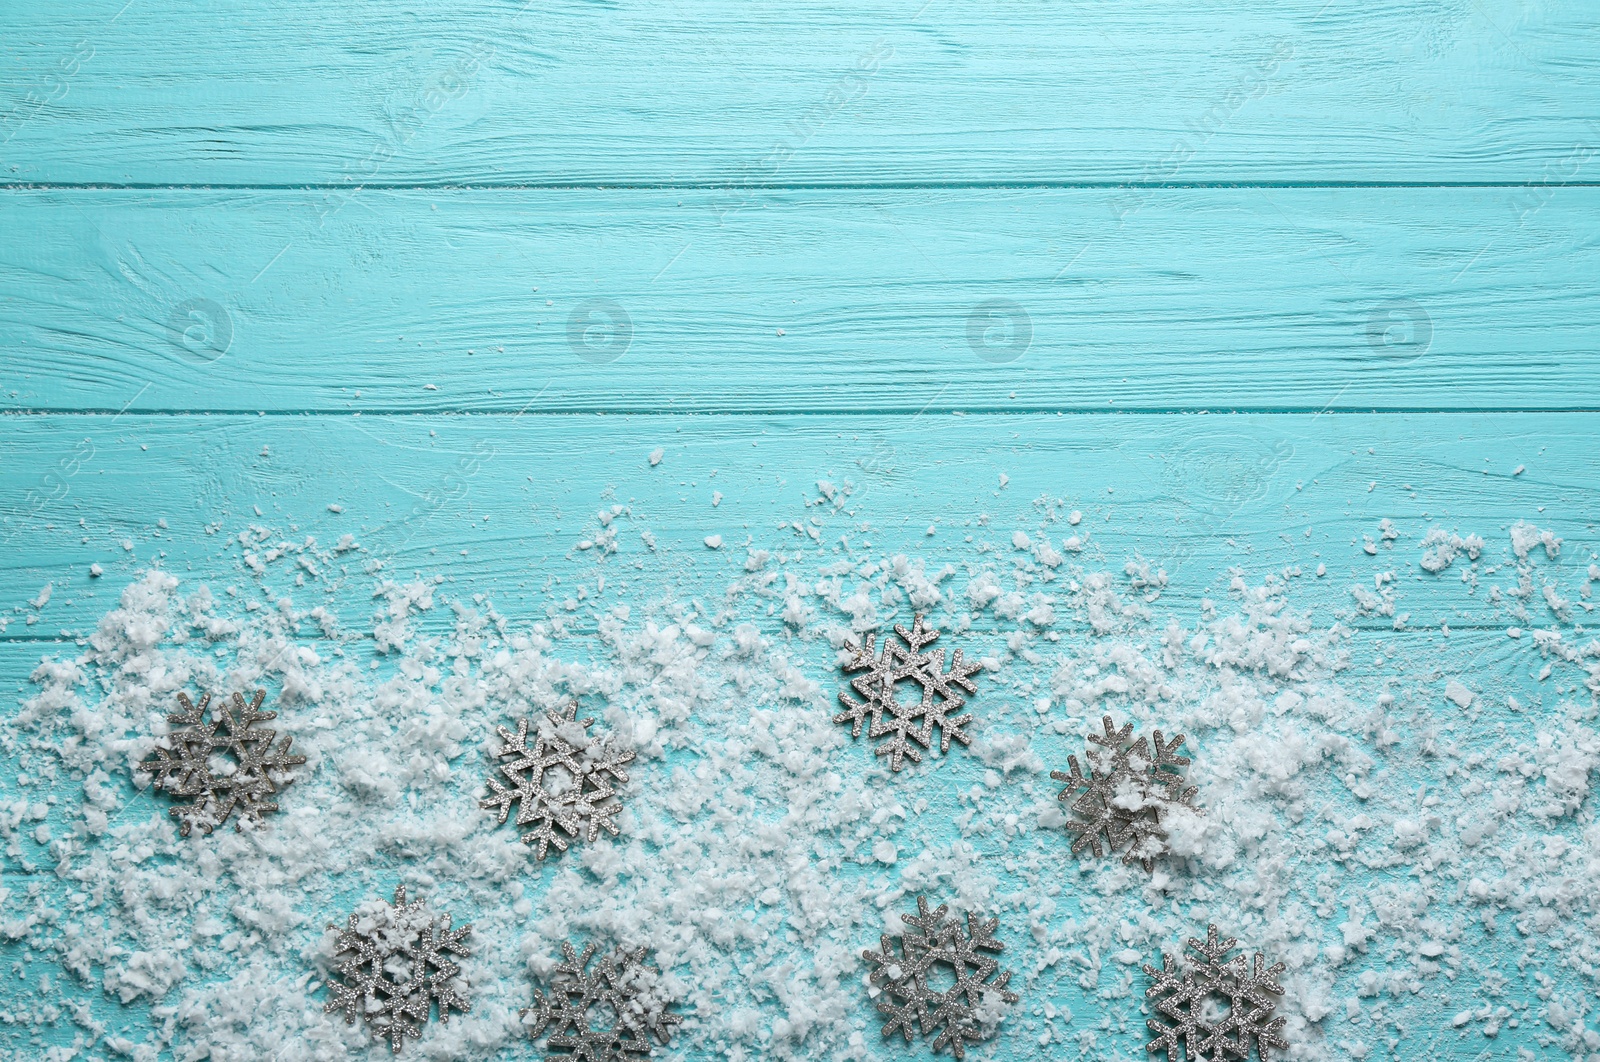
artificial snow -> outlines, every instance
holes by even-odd
[[[211,1060],[385,1058],[389,1049],[325,1009],[340,942],[327,923],[403,883],[474,930],[457,980],[472,1009],[426,1025],[406,1057],[480,1059],[530,1054],[523,1013],[570,941],[646,951],[661,972],[652,997],[682,1018],[669,1057],[728,1060],[885,1058],[862,957],[921,894],[949,904],[953,918],[1001,919],[1017,1003],[981,1010],[969,1058],[1142,1056],[1148,964],[1209,924],[1284,963],[1276,1009],[1292,1060],[1403,1058],[1419,1043],[1483,1045],[1590,1062],[1598,1050],[1600,830],[1594,823],[1600,645],[1578,625],[1577,589],[1556,583],[1563,541],[1551,531],[1520,523],[1496,547],[1454,531],[1423,534],[1420,580],[1470,573],[1529,636],[1491,642],[1546,677],[1538,712],[1507,697],[1457,631],[1411,662],[1388,624],[1407,586],[1369,571],[1348,616],[1300,602],[1297,572],[1237,573],[1212,593],[1090,543],[1064,557],[1035,526],[941,563],[859,547],[825,553],[751,548],[710,594],[599,600],[612,553],[656,564],[655,534],[574,555],[593,568],[588,595],[538,621],[510,622],[494,611],[492,586],[463,598],[431,575],[344,581],[341,595],[372,595],[369,620],[342,622],[309,596],[329,551],[240,532],[239,591],[152,569],[132,581],[76,650],[41,660],[29,695],[0,732],[14,786],[0,802],[0,830],[10,867],[0,898],[0,934],[14,973],[0,1011],[10,1056]],[[225,695],[263,686],[307,761],[279,812],[243,828],[181,838],[158,793],[135,790],[135,768],[153,749],[179,693]],[[895,774],[832,723],[852,644],[922,611],[984,663],[967,755],[930,758]],[[616,828],[541,861],[480,804],[506,721],[559,711],[575,698],[605,741],[632,755]],[[1144,868],[1074,856],[1049,768],[1079,750],[1103,718],[1185,736],[1203,813],[1162,817],[1169,851]]]

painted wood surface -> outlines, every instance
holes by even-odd
[[[398,574],[443,573],[460,589],[493,588],[497,610],[517,623],[567,615],[576,624],[646,588],[668,583],[686,596],[718,595],[758,550],[811,557],[817,566],[862,549],[966,567],[977,538],[1000,557],[1054,548],[1064,563],[1166,570],[1171,585],[1151,589],[1171,608],[1196,615],[1203,599],[1226,595],[1236,567],[1258,578],[1291,570],[1351,626],[1388,631],[1484,628],[1506,642],[1505,627],[1585,622],[1591,561],[1600,547],[1600,456],[1594,448],[1597,414],[1402,415],[761,417],[585,416],[140,416],[116,418],[49,415],[9,419],[0,485],[5,593],[0,606],[15,617],[0,638],[30,638],[86,629],[107,606],[96,588],[117,585],[150,563],[212,579],[285,542],[358,581],[371,557]],[[1538,519],[1565,541],[1559,557],[1542,557],[1565,610],[1489,591],[1518,573],[1493,561],[1428,572],[1422,540],[1429,528],[1479,536],[1503,553],[1512,524]],[[617,572],[605,600],[573,600],[551,580],[594,567]],[[370,603],[333,597],[327,607],[359,625]],[[61,598],[38,616],[27,604],[48,582]],[[271,531],[244,544],[233,534],[251,524]],[[88,570],[95,562],[112,575],[97,583]],[[1395,582],[1373,584],[1374,571],[1390,571]],[[336,549],[347,534],[360,550]]]
[[[9,350],[0,405],[13,409],[273,411],[794,412],[1530,409],[1600,409],[1600,248],[1593,239],[1600,189],[1441,189],[1427,188],[796,192],[764,195],[721,217],[716,194],[659,192],[369,192],[349,199],[309,192],[12,192],[0,198],[0,220],[17,237],[0,246],[0,342]]]
[[[1584,0],[1458,0],[1364,4],[1332,0],[1275,0],[1269,3],[1012,4],[1000,10],[929,1],[665,4],[475,0],[466,3],[293,5],[254,0],[198,5],[164,0],[97,0],[73,5],[11,4],[0,49],[0,178],[7,182],[141,185],[591,185],[683,183],[727,186],[732,199],[753,185],[1041,182],[1593,182],[1592,155],[1600,140],[1600,88],[1588,43],[1600,35],[1600,10]]]
[[[1045,598],[1088,573],[1193,630],[1244,585],[1289,584],[1296,603],[1348,634],[1342,672],[1367,705],[1391,695],[1400,748],[1385,786],[1448,795],[1458,752],[1555,726],[1600,680],[1588,649],[1600,546],[1600,294],[1597,289],[1600,7],[1578,0],[1009,5],[1004,10],[916,0],[772,5],[490,1],[303,5],[92,0],[0,9],[0,520],[0,716],[37,693],[40,660],[72,658],[130,581],[154,566],[216,593],[232,616],[316,604],[339,633],[372,630],[375,582],[429,579],[440,605],[415,621],[426,638],[450,629],[457,605],[563,634],[578,657],[608,613],[685,601],[781,640],[791,632],[768,578],[902,555],[951,575],[955,611],[971,606],[966,579],[990,565]],[[1389,1021],[1398,1057],[1577,1057],[1593,1012],[1552,1009],[1593,995],[1584,948],[1535,954],[1540,934],[1494,932],[1460,896],[1433,904],[1438,923],[1460,924],[1467,971],[1374,1001],[1346,964],[1335,995]],[[21,1057],[66,1057],[91,1029],[146,1041],[158,1019],[5,937],[3,1015],[42,1014]],[[990,1053],[999,1059],[1135,1057],[1143,1044],[1133,997],[1069,977],[1049,993],[1093,1040],[1096,1014],[1128,1019],[1077,1053],[1013,1032]],[[49,845],[30,825],[6,850],[0,896],[57,903]],[[975,756],[908,783],[951,812],[994,772]],[[1315,1030],[1318,1050],[1375,1059],[1384,1029],[1336,1012]],[[976,640],[1077,635],[979,606],[969,615]],[[1343,891],[1409,890],[1424,872],[1374,862],[1340,880]],[[1327,855],[1315,817],[1284,880],[1313,906],[1311,864]],[[1482,536],[1483,558],[1441,555],[1438,536]],[[1003,723],[1060,752],[1021,703]],[[414,870],[407,854],[383,851],[360,874]],[[1536,844],[1584,844],[1571,815]],[[1421,961],[1393,950],[1363,963],[1386,974]],[[121,807],[155,813],[119,775]],[[21,793],[8,758],[0,806]],[[975,842],[1005,860],[1008,832]],[[820,643],[802,666],[833,674]],[[1331,942],[1342,913],[1317,911]]]
[[[538,625],[561,636],[560,652],[582,655],[603,616],[661,601],[693,602],[780,641],[788,630],[768,570],[819,574],[841,559],[865,578],[863,561],[904,555],[932,569],[957,567],[946,588],[958,613],[976,568],[1033,573],[1027,594],[1061,595],[1083,573],[1108,573],[1126,599],[1198,628],[1211,601],[1232,602],[1241,584],[1292,583],[1294,598],[1350,628],[1344,665],[1355,680],[1398,694],[1408,740],[1418,732],[1450,741],[1516,732],[1584,693],[1582,656],[1552,676],[1550,644],[1579,647],[1587,636],[1597,546],[1595,414],[698,416],[498,415],[125,415],[9,416],[0,473],[0,586],[0,693],[20,705],[36,692],[41,659],[71,659],[137,573],[156,565],[182,579],[185,594],[209,589],[228,614],[326,608],[300,635],[372,629],[375,583],[424,579],[434,587],[434,609],[416,620],[418,638],[446,636],[460,608],[490,615],[513,631]],[[1477,1028],[1452,1025],[1462,1003],[1452,987],[1406,1002],[1407,1043],[1438,1057],[1476,1058]],[[1527,968],[1493,941],[1465,946],[1478,971],[1504,978],[1514,1002],[1548,983],[1569,994],[1576,986],[1571,971],[1542,961]],[[969,756],[913,783],[950,820],[995,771]],[[1074,1010],[1081,1031],[1100,1013],[1134,1013],[1106,981],[1079,983],[1073,975],[1034,1000]],[[134,1043],[150,1037],[143,1010],[69,982],[84,1014]],[[9,855],[2,887],[31,898],[52,889],[48,846],[30,838]],[[339,856],[333,878],[349,889],[419,869],[402,852]],[[1428,571],[1423,536],[1432,527],[1486,539],[1484,558]],[[1563,538],[1554,557],[1536,545],[1518,561],[1509,534],[1526,518]],[[1025,621],[977,608],[971,640],[999,642]],[[159,816],[161,802],[121,784],[115,809],[123,822]],[[1104,1030],[1087,1059],[1140,1049],[1138,1027]],[[993,1053],[1007,1061],[1059,1057],[1027,1036],[1007,1035]],[[56,974],[50,962],[3,945],[30,984]],[[368,635],[338,648],[376,666],[384,653]],[[1507,1030],[1501,1043],[1538,1049],[1537,1027]],[[812,647],[804,666],[829,674],[825,647]],[[1451,699],[1454,682],[1475,698],[1470,714]],[[1382,870],[1357,874],[1369,888],[1387,888]],[[993,838],[976,840],[987,858],[1006,859]],[[65,824],[65,808],[49,808],[39,825]],[[1386,785],[1413,786],[1416,778],[1399,772]],[[1053,634],[1090,640],[1075,624]],[[1055,756],[1042,730],[1032,740]],[[522,1057],[514,1044],[494,1057]]]

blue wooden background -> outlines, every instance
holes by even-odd
[[[317,996],[321,923],[403,875],[477,920],[505,976],[482,981],[471,1023],[416,1057],[529,1058],[512,1031],[539,949],[585,920],[583,859],[493,875],[403,834],[397,810],[472,788],[496,707],[453,718],[439,778],[352,791],[313,717],[350,690],[290,688],[305,676],[245,637],[280,610],[288,639],[422,691],[392,707],[390,741],[478,659],[458,642],[470,621],[493,650],[537,630],[553,657],[621,668],[598,644],[608,622],[704,625],[722,651],[747,623],[817,687],[778,712],[826,722],[843,611],[797,630],[758,570],[884,587],[874,561],[901,555],[958,572],[937,612],[996,665],[986,751],[890,780],[858,744],[813,748],[815,769],[857,775],[899,862],[840,857],[829,932],[773,948],[671,951],[696,987],[683,1058],[889,1058],[852,960],[917,885],[915,853],[977,852],[980,900],[1009,914],[1011,964],[1030,971],[1022,1007],[980,1059],[1144,1058],[1141,962],[1193,931],[1208,873],[1243,936],[1295,952],[1297,1058],[1600,1058],[1600,842],[1589,792],[1597,669],[1587,618],[1600,538],[1600,6],[1585,0],[1266,0],[1256,3],[663,2],[108,0],[42,4],[0,4],[0,703],[8,722],[0,787],[0,1042],[14,1058],[346,1058],[359,1036],[270,1023],[285,997],[205,990],[241,979]],[[1264,587],[1344,646],[1348,719],[1323,722],[1379,765],[1364,854],[1335,856],[1356,782],[1308,770],[1305,797],[1261,796],[1275,827],[1233,867],[1192,865],[1172,895],[1064,859],[1060,829],[956,826],[1016,737],[1054,767],[1083,740],[1047,653],[1204,628]],[[314,755],[306,790],[371,834],[302,881],[207,879],[202,896],[156,899],[142,927],[118,851],[177,866],[191,857],[126,766],[152,715],[69,722],[133,680],[90,637],[154,568],[212,592],[223,629],[200,650],[161,635],[162,660],[271,687]],[[743,774],[783,765],[730,751],[750,736],[731,707],[681,722],[642,775],[750,788],[727,823],[641,796],[637,837],[667,824],[694,844],[758,835],[790,799]],[[1062,548],[1058,627],[1001,614],[967,592],[988,565],[1042,579],[1039,538]],[[1148,613],[1143,634],[1098,629],[1072,595],[1099,576]],[[1534,816],[1531,794],[1486,845],[1460,839],[1511,784],[1549,787],[1571,806]],[[134,970],[139,943],[209,919],[182,971]],[[381,645],[389,579],[438,594],[393,647]],[[103,776],[41,750],[66,733],[108,749]],[[1482,555],[1440,568],[1430,530],[1483,537]],[[675,925],[718,920],[727,901],[684,893]],[[85,800],[141,827],[137,837],[85,827]],[[843,990],[784,988],[823,981],[817,940],[836,950]],[[933,804],[894,836],[891,795]],[[1001,787],[995,806],[1031,814],[1036,796]],[[1134,699],[1114,709],[1163,726],[1162,711]],[[1197,717],[1199,748],[1238,739]],[[1048,947],[1076,957],[1055,973],[1035,968]],[[876,615],[909,617],[909,599],[888,593]],[[1351,906],[1383,895],[1370,933]],[[1417,808],[1437,843],[1407,842]],[[214,1015],[231,998],[240,1010],[224,1037]],[[291,913],[269,928],[264,895]],[[1529,546],[1529,524],[1561,539]]]

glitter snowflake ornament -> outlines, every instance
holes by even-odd
[[[454,930],[450,914],[433,915],[421,900],[407,903],[405,885],[396,888],[392,904],[380,904],[372,914],[350,914],[345,928],[329,923],[328,929],[337,933],[336,957],[344,956],[333,968],[342,981],[328,981],[330,996],[324,1012],[343,1011],[347,1023],[353,1024],[359,1016],[367,1022],[374,1037],[388,1040],[394,1053],[400,1052],[407,1038],[418,1039],[436,1004],[438,1020],[447,1024],[451,1009],[466,1012],[471,1006],[458,992],[453,981],[461,969],[449,956],[467,957],[469,953],[462,941],[471,931],[470,924]]]
[[[1155,859],[1169,851],[1162,821],[1177,806],[1199,814],[1203,812],[1191,802],[1198,788],[1185,785],[1180,769],[1189,765],[1191,760],[1176,753],[1186,739],[1180,734],[1167,741],[1157,729],[1149,740],[1142,736],[1134,740],[1132,723],[1116,730],[1110,715],[1103,718],[1104,736],[1090,734],[1091,748],[1086,751],[1087,771],[1081,766],[1076,756],[1068,756],[1070,772],[1051,771],[1051,778],[1067,783],[1058,796],[1079,818],[1066,824],[1074,838],[1071,851],[1076,854],[1089,847],[1097,858],[1105,851],[1124,851],[1123,863],[1139,863],[1151,872]]]
[[[956,1059],[963,1059],[967,1044],[986,1038],[1001,1018],[1004,1004],[1018,1003],[1019,997],[1007,988],[1012,973],[1000,971],[998,961],[986,953],[1003,951],[1003,944],[993,937],[999,918],[984,920],[969,911],[965,928],[947,916],[948,906],[942,905],[930,912],[925,897],[917,897],[918,913],[900,915],[908,927],[899,939],[898,951],[893,936],[882,935],[879,951],[863,951],[863,959],[871,965],[870,982],[882,992],[876,1008],[888,1017],[881,1031],[885,1039],[900,1031],[909,1045],[918,1034],[925,1038],[937,1032],[931,1048],[936,1053],[948,1045]]]
[[[518,805],[516,825],[534,827],[522,837],[523,842],[537,849],[537,859],[544,860],[551,845],[564,852],[571,838],[582,836],[592,843],[602,828],[614,836],[619,832],[614,819],[621,809],[615,786],[628,782],[626,766],[634,757],[634,752],[614,749],[609,739],[602,740],[587,734],[594,720],[577,720],[578,703],[572,700],[561,713],[546,712],[530,737],[531,719],[520,719],[515,734],[503,726],[497,729],[501,740],[499,773],[511,782],[509,787],[492,777],[487,783],[493,795],[480,801],[480,807],[499,810],[499,823],[504,824],[513,804]]]
[[[1264,1062],[1268,1048],[1288,1049],[1289,1043],[1279,1035],[1286,1020],[1272,1015],[1283,989],[1275,979],[1286,969],[1281,961],[1267,968],[1264,954],[1256,953],[1252,962],[1243,955],[1227,958],[1238,942],[1234,938],[1220,939],[1217,926],[1211,925],[1206,942],[1191,938],[1187,945],[1201,960],[1179,963],[1164,955],[1162,970],[1146,964],[1143,970],[1156,982],[1145,992],[1165,1021],[1147,1019],[1147,1026],[1156,1037],[1146,1046],[1149,1052],[1165,1051],[1167,1062],[1224,1062],[1249,1058],[1253,1044],[1256,1057]]]
[[[947,753],[952,740],[968,746],[971,740],[962,728],[972,721],[971,715],[957,715],[966,704],[956,687],[975,694],[977,688],[970,677],[983,665],[964,661],[962,650],[956,649],[946,671],[944,649],[923,651],[939,634],[924,627],[923,616],[917,615],[911,630],[897,624],[893,630],[903,644],[886,635],[880,655],[875,649],[875,635],[865,635],[859,645],[851,646],[852,656],[842,669],[847,673],[862,671],[850,683],[860,701],[843,691],[839,698],[846,710],[833,717],[835,723],[851,723],[853,737],[859,738],[865,726],[870,741],[887,738],[874,749],[876,755],[889,757],[891,770],[898,772],[907,758],[914,763],[922,761],[922,750],[932,748],[934,728],[939,728],[939,753]],[[902,701],[901,689],[913,695]]]
[[[137,769],[153,776],[153,785],[175,796],[193,799],[168,811],[178,822],[180,834],[187,837],[196,826],[207,835],[237,811],[236,830],[247,820],[259,825],[262,815],[280,808],[272,798],[294,779],[289,769],[306,763],[306,757],[290,755],[292,738],[286,736],[277,744],[277,732],[257,725],[275,719],[278,713],[260,711],[266,692],[258,689],[249,704],[238,691],[217,710],[210,710],[211,694],[204,694],[197,705],[184,693],[177,694],[181,712],[168,716],[168,722],[176,727]]]
[[[619,949],[590,968],[596,949],[591,942],[580,955],[570,943],[563,943],[563,959],[550,974],[548,995],[535,988],[533,1005],[520,1013],[533,1041],[546,1034],[547,1062],[627,1062],[652,1055],[653,1043],[668,1044],[672,1031],[683,1020],[665,1009],[671,1002],[663,992],[660,972],[644,963],[645,949]]]

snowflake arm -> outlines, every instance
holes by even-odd
[[[943,672],[943,650],[932,656],[926,667],[912,676],[924,686],[920,713],[924,721],[920,739],[926,747],[931,740],[932,730],[937,725],[941,733],[940,751],[947,754],[952,738],[967,747],[972,740],[961,728],[972,721],[971,715],[953,716],[949,714],[964,708],[965,701],[947,687],[950,675]],[[961,651],[957,649],[952,673],[957,674],[957,680],[970,690],[975,689],[970,682],[964,682],[964,675],[979,668],[976,664],[962,670]]]
[[[254,724],[274,720],[278,713],[258,711],[266,694],[259,689],[248,706],[239,692],[232,693],[232,711],[225,711],[224,722],[229,734],[229,747],[238,763],[229,791],[229,812],[234,805],[240,808],[241,823],[245,818],[259,824],[264,813],[279,810],[278,805],[269,799],[277,793],[279,785],[291,781],[290,768],[306,764],[306,757],[291,754],[292,737],[284,736],[280,745],[276,743],[276,730],[256,729]],[[218,815],[218,822],[225,821],[227,814]]]
[[[940,650],[937,655],[929,654],[926,658],[925,676],[929,687],[942,697],[960,703],[961,697],[950,688],[953,683],[972,695],[978,691],[970,676],[982,670],[982,664],[977,662],[967,663],[963,661],[963,649],[954,650],[948,671],[944,669],[944,651]]]
[[[345,979],[344,983],[334,982],[329,983],[330,998],[324,1009],[325,1013],[342,1009],[347,1023],[353,1024],[357,1018],[365,1015],[367,998],[376,992],[377,973],[373,972],[380,960],[375,949],[356,929],[357,916],[351,914],[347,928],[343,930],[330,922],[327,929],[337,932],[336,954],[351,953],[349,958],[335,965],[335,972]]]
[[[842,668],[847,673],[865,670],[867,674],[854,677],[850,684],[863,700],[858,702],[847,692],[841,692],[839,698],[846,710],[833,718],[834,723],[852,723],[852,738],[858,738],[869,718],[876,722],[885,690],[892,686],[896,661],[887,638],[881,657],[875,654],[876,635],[864,635],[860,645],[852,647],[852,657]]]
[[[880,711],[875,714],[873,723],[868,732],[871,739],[890,736],[889,740],[878,745],[874,751],[875,755],[889,757],[891,769],[897,773],[906,758],[915,763],[922,761],[916,744],[928,747],[929,739],[922,726],[917,724],[917,718],[922,714],[920,707],[908,708],[891,702],[888,713]]]
[[[896,633],[908,646],[907,658],[920,653],[923,647],[933,642],[938,636],[937,631],[926,629],[924,625],[924,617],[920,613],[914,617],[914,623],[911,631],[907,631],[904,626],[896,624],[894,629]]]
[[[981,953],[980,949],[997,952],[1003,950],[1004,945],[992,936],[999,924],[998,918],[982,919],[972,912],[967,913],[967,935],[950,934],[948,947],[953,957],[962,969],[956,988],[964,989],[970,1006],[974,1008],[979,1006],[986,991],[1004,990],[1009,981],[1010,971],[1001,974],[997,980],[986,984],[986,980],[997,973],[999,966],[997,959]],[[1017,1001],[1013,993],[1003,991],[1009,1002]]]
[[[439,919],[432,921],[414,944],[407,945],[402,950],[415,961],[414,976],[425,978],[425,998],[437,1002],[440,1022],[448,1024],[450,1008],[464,1012],[470,1009],[470,1004],[457,993],[452,981],[460,972],[460,967],[448,957],[448,952],[465,958],[469,953],[462,942],[471,931],[470,924],[452,931],[452,917],[446,912]]]

